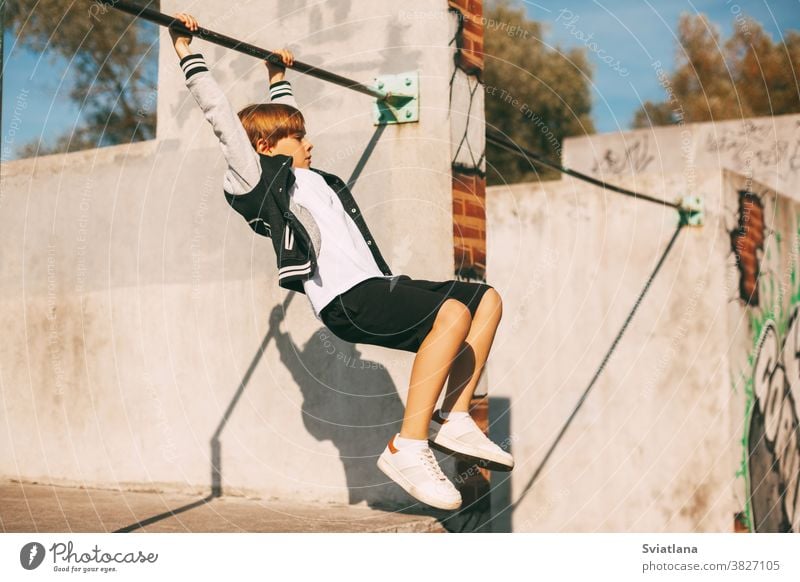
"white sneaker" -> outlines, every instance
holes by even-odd
[[[453,510],[461,506],[462,500],[460,493],[443,473],[430,448],[426,444],[423,448],[411,447],[405,447],[399,450],[395,445],[395,438],[400,435],[394,435],[390,440],[386,448],[379,458],[377,464],[378,468],[413,497],[427,504],[440,509]]]
[[[512,455],[487,438],[469,415],[456,418],[443,419],[440,415],[440,410],[435,410],[429,428],[429,442],[441,449],[476,459],[492,462],[491,470],[511,470],[515,464]]]

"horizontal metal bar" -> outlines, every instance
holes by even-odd
[[[283,64],[280,56],[268,50],[243,42],[231,37],[200,27],[195,31],[188,30],[178,19],[153,9],[141,6],[135,3],[122,0],[99,0],[105,5],[129,14],[204,40],[263,60],[269,60],[277,64]],[[376,98],[380,100],[388,100],[402,96],[385,92],[353,80],[302,62],[295,60],[290,68],[299,72]]]

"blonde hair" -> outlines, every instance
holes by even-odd
[[[281,139],[299,133],[305,133],[305,122],[302,113],[294,107],[286,104],[267,103],[249,105],[238,112],[239,118],[247,134],[253,148],[257,150],[257,144],[260,139],[266,140],[268,149],[274,146]]]

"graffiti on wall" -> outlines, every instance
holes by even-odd
[[[591,173],[618,175],[651,171],[661,171],[670,167],[673,152],[682,151],[684,165],[688,164],[688,156],[690,152],[693,158],[692,165],[700,161],[701,165],[714,167],[718,165],[732,168],[746,176],[758,172],[762,176],[775,174],[787,179],[794,179],[800,170],[800,121],[786,122],[777,126],[772,119],[750,119],[714,125],[693,125],[689,136],[681,137],[680,144],[670,142],[666,134],[652,139],[646,134],[626,134],[625,139],[598,151],[600,155],[593,155]],[[657,168],[653,163],[656,159],[655,152],[659,161]]]
[[[757,194],[742,189],[739,193],[739,204],[737,216],[737,226],[729,232],[731,243],[731,249],[734,254],[739,272],[739,284],[740,298],[747,304],[751,306],[758,306],[759,298],[760,254],[763,250],[764,242],[764,218],[762,200]]]
[[[747,119],[736,126],[708,133],[705,140],[704,148],[706,152],[729,157],[735,166],[772,170],[779,168],[793,173],[800,169],[800,122],[795,122],[794,137],[776,139],[776,128],[773,120],[760,121]]]
[[[600,158],[596,160],[592,168],[592,173],[597,174],[609,173],[617,175],[625,173],[639,173],[647,170],[655,158],[650,152],[650,141],[646,135],[628,140],[623,148],[607,148],[603,153]]]
[[[800,474],[800,430],[797,425],[800,414],[800,323],[798,306],[794,305],[783,341],[779,340],[777,326],[773,320],[767,320],[761,331],[753,368],[752,401],[746,443],[747,447],[751,530],[763,532],[800,532],[800,496],[798,492],[798,478]]]
[[[800,217],[791,212],[781,216],[788,202],[781,203],[776,192],[766,189],[758,195],[738,186],[738,218],[736,227],[730,232],[736,258],[741,302],[749,321],[752,339],[746,367],[742,372],[745,398],[741,463],[737,475],[745,480],[744,512],[737,515],[737,531],[770,532],[800,532],[800,305],[800,282],[798,278],[798,264],[800,257]]]

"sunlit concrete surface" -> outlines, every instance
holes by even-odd
[[[296,503],[281,501],[231,497],[216,498],[203,502],[201,496],[50,486],[7,481],[0,484],[0,524],[3,532],[173,532],[401,532],[408,533],[445,531],[437,519],[431,515],[373,509],[357,505]]]

